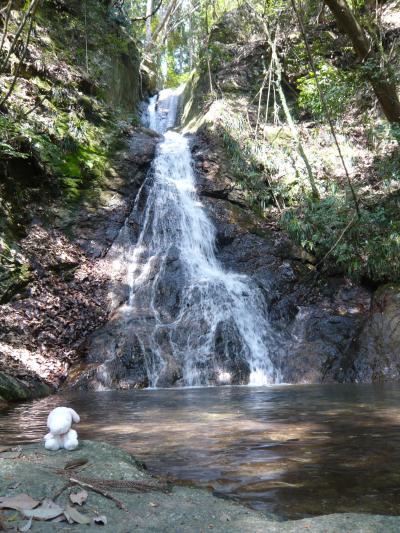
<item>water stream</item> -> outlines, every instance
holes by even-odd
[[[282,518],[295,518],[339,512],[367,512],[379,514],[400,514],[400,387],[396,385],[336,385],[321,385],[256,387],[222,387],[90,392],[70,393],[8,408],[0,413],[0,444],[39,441],[45,433],[46,418],[50,409],[61,404],[68,404],[80,413],[82,421],[77,427],[81,438],[99,439],[121,446],[146,462],[150,471],[158,475],[167,476],[182,483],[194,484],[214,490],[218,495],[235,499],[262,511],[275,514]]]
[[[123,345],[119,339],[118,352],[135,360],[143,359],[148,385],[152,387],[176,385],[185,386],[238,383],[262,385],[280,382],[279,371],[271,364],[270,354],[274,347],[274,336],[269,323],[262,291],[247,276],[225,270],[216,258],[216,246],[215,229],[196,192],[196,186],[188,138],[171,130],[176,118],[179,95],[176,91],[166,90],[151,99],[148,109],[149,126],[165,136],[158,147],[152,168],[136,199],[135,205],[112,251],[115,271],[126,270],[125,283],[128,287],[128,299],[117,311]],[[109,370],[117,359],[115,343],[107,351],[108,360],[99,374],[104,386],[111,385]]]

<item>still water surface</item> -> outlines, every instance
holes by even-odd
[[[312,386],[282,386],[266,388],[232,387],[76,393],[55,396],[0,411],[0,443],[37,442],[46,431],[45,424],[48,411],[58,405],[69,405],[80,413],[82,421],[77,428],[81,438],[101,439],[122,447],[145,461],[152,473],[183,482],[211,488],[216,494],[236,499],[254,508],[286,518],[294,518],[338,512],[368,512],[380,514],[400,514],[400,386],[346,385],[316,385]]]

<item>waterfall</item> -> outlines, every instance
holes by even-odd
[[[169,129],[175,124],[178,102],[178,93],[168,89],[151,98],[148,110],[149,126],[165,136],[160,143],[150,172],[137,197],[132,211],[120,235],[119,246],[116,261],[125,262],[128,297],[118,314],[123,320],[124,351],[132,357],[142,357],[149,385],[153,387],[175,384],[189,386],[232,383],[269,384],[279,381],[279,376],[270,359],[272,333],[262,292],[248,276],[225,270],[216,257],[216,231],[196,192],[196,185],[188,139]]]

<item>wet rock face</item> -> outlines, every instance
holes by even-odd
[[[400,369],[399,352],[400,292],[397,286],[385,286],[374,294],[372,306],[370,292],[341,277],[316,275],[314,258],[292,242],[268,220],[262,220],[246,207],[241,191],[237,190],[229,173],[229,164],[214,146],[200,136],[193,140],[192,148],[200,197],[216,228],[217,257],[226,269],[248,275],[261,290],[278,341],[271,359],[280,372],[281,380],[288,383],[315,383],[337,381],[357,381],[364,382],[398,380]],[[110,387],[115,388],[144,387],[149,385],[149,376],[155,368],[159,376],[158,387],[182,386],[182,362],[173,357],[172,343],[182,346],[187,335],[205,335],[202,323],[188,324],[187,330],[172,337],[167,327],[158,329],[155,334],[157,346],[161,347],[164,361],[162,368],[152,354],[152,347],[138,340],[150,337],[155,328],[154,316],[146,306],[139,308],[136,316],[125,317],[119,306],[127,302],[128,292],[123,289],[107,325],[94,333],[90,343],[88,366],[74,383],[87,388]],[[228,383],[238,384],[247,383],[250,372],[245,352],[233,325],[225,323],[218,327],[213,340],[218,369],[210,371],[205,361],[203,371],[209,383],[221,384]],[[171,249],[155,292],[153,303],[162,315],[163,323],[173,322],[180,307],[184,285],[184,276],[177,257]],[[141,219],[127,221],[134,241],[137,237]],[[145,206],[147,188],[143,186],[139,202]],[[143,302],[149,300],[144,287]],[[154,277],[158,267],[154,264]]]
[[[381,286],[374,294],[370,313],[358,340],[359,348],[355,356],[346,360],[341,373],[345,379],[360,382],[376,382],[399,381],[400,371],[400,286],[393,284]]]
[[[217,230],[218,257],[227,269],[247,274],[262,289],[270,319],[278,335],[279,345],[272,357],[274,364],[280,369],[282,381],[290,383],[317,383],[325,381],[346,381],[354,379],[348,361],[357,356],[357,342],[365,323],[370,303],[370,293],[341,277],[323,279],[315,277],[314,259],[295,244],[282,232],[244,207],[244,200],[234,186],[234,181],[229,174],[229,163],[207,137],[198,136],[192,143],[194,162],[198,174],[199,192]]]
[[[127,124],[120,124],[126,135],[126,146],[118,155],[117,174],[110,178],[104,188],[96,206],[80,209],[72,213],[61,213],[56,223],[58,229],[72,233],[73,240],[79,246],[92,258],[103,257],[117,236],[131,208],[135,197],[146,175],[150,164],[153,159],[156,147],[160,137],[153,131],[143,127],[133,128]]]
[[[216,384],[242,384],[247,382],[250,374],[250,370],[248,362],[246,358],[245,348],[236,329],[235,324],[229,323],[220,323],[216,330],[215,339],[215,347],[216,359],[220,366],[221,370],[219,374],[213,377]]]

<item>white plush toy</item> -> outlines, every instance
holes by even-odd
[[[54,451],[64,448],[67,450],[75,450],[78,446],[78,436],[76,431],[71,428],[73,422],[78,423],[80,422],[80,417],[73,409],[65,407],[58,407],[53,409],[48,416],[47,425],[50,431],[44,437],[46,449]]]

